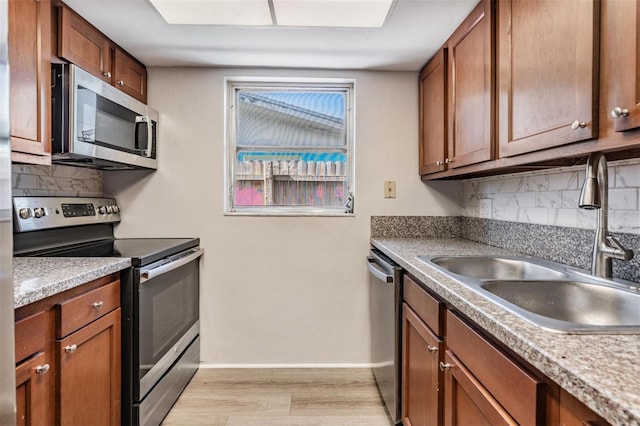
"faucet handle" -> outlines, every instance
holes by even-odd
[[[633,251],[622,246],[622,244],[612,235],[607,235],[606,239],[608,244],[615,249],[612,254],[612,258],[613,257],[617,259],[626,261],[630,260],[635,256]]]

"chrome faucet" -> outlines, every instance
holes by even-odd
[[[627,249],[608,232],[608,179],[607,160],[601,152],[590,154],[587,162],[585,179],[581,192],[579,202],[579,208],[592,210],[599,209],[597,226],[593,251],[591,271],[592,275],[605,278],[612,278],[612,258],[626,261],[632,259],[634,254],[632,250]]]

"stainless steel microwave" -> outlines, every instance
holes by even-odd
[[[52,64],[52,163],[63,164],[109,170],[120,169],[157,169],[157,146],[158,112],[139,101],[72,64]]]

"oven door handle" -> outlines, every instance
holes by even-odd
[[[141,284],[156,277],[169,272],[182,266],[202,256],[204,251],[201,247],[192,253],[186,256],[177,259],[171,262],[160,266],[155,268],[145,270],[141,270],[140,275],[140,282]]]

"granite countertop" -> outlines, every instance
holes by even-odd
[[[13,261],[14,281],[14,309],[34,302],[127,268],[132,264],[129,258],[97,258],[75,257],[62,258],[50,257],[15,257]]]
[[[640,425],[640,335],[574,335],[551,332],[535,326],[464,286],[433,267],[416,259],[416,255],[512,255],[518,253],[462,239],[400,238],[374,238],[370,241],[424,284],[544,374],[612,424],[625,425]]]

